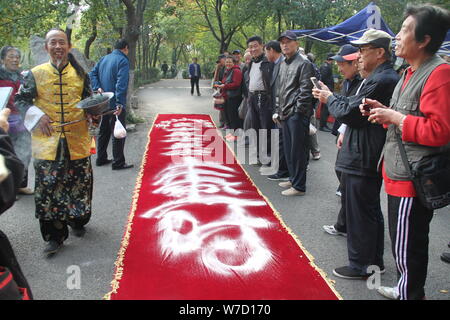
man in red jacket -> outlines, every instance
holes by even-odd
[[[364,105],[359,106],[361,111],[373,123],[379,123],[389,127],[383,154],[382,170],[388,201],[389,228],[392,244],[392,249],[396,263],[399,279],[396,287],[379,287],[378,292],[386,297],[394,299],[424,299],[428,260],[428,240],[429,226],[434,212],[425,208],[416,196],[416,191],[403,163],[399,158],[399,148],[396,137],[400,136],[405,146],[407,157],[416,161],[430,155],[442,152],[450,154],[450,66],[436,54],[444,39],[450,26],[450,12],[436,6],[425,5],[423,6],[407,6],[405,20],[400,31],[396,37],[396,55],[407,60],[410,66],[403,75],[394,92],[389,108],[376,101],[367,99],[366,103],[371,107],[370,113],[364,110]]]

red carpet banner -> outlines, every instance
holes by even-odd
[[[249,178],[225,143],[208,115],[159,115],[154,123],[135,192],[133,204],[116,265],[116,270],[111,292],[104,297],[108,299],[223,300],[338,299],[338,295],[311,261],[299,243]]]

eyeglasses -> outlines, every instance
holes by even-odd
[[[358,51],[361,53],[365,52],[370,49],[377,49],[377,47],[373,47],[369,46],[370,47],[359,47]]]

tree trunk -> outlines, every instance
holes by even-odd
[[[65,33],[66,33],[68,40],[69,43],[71,43],[72,32],[72,28],[68,27],[66,27]]]
[[[129,46],[129,51],[128,56],[130,64],[130,71],[128,91],[127,98],[127,106],[131,105],[131,100],[134,89],[135,75],[136,62],[137,48],[137,42],[139,38],[140,32],[140,27],[143,21],[143,15],[148,0],[140,0],[136,1],[128,0],[121,0],[126,8],[126,12],[127,24],[125,28],[124,37],[128,42]],[[132,115],[133,113],[132,108],[127,109]]]
[[[95,22],[93,20],[93,26],[91,35],[87,40],[85,44],[84,54],[88,60],[90,57],[90,47],[97,37],[97,26]]]
[[[305,54],[306,54],[310,52],[311,52],[313,45],[313,41],[311,39],[307,38],[306,37],[305,44]]]
[[[153,62],[152,67],[156,67],[157,59],[159,51],[160,46],[161,44],[162,36],[160,35],[157,36],[157,41],[156,46],[154,50],[153,57]]]

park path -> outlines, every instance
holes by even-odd
[[[132,170],[112,171],[110,167],[94,167],[94,188],[93,215],[84,238],[76,238],[70,234],[63,249],[53,258],[45,259],[42,253],[44,244],[39,231],[38,221],[34,217],[34,202],[31,196],[22,196],[13,208],[0,217],[0,229],[7,234],[13,245],[22,268],[29,281],[36,299],[62,299],[67,300],[90,299],[101,299],[110,289],[110,282],[113,278],[114,266],[131,204],[137,176],[148,139],[148,132],[157,113],[195,113],[210,114],[217,124],[218,118],[217,111],[213,109],[210,85],[210,81],[204,80],[200,82],[202,96],[190,96],[190,80],[165,80],[141,87],[135,94],[140,106],[134,111],[145,119],[145,123],[137,125],[137,130],[128,134],[125,152],[128,162],[136,164]],[[368,290],[365,282],[338,279],[332,275],[332,269],[347,264],[346,238],[329,236],[323,232],[322,225],[334,223],[339,209],[339,199],[335,194],[337,183],[334,171],[336,152],[334,136],[319,131],[319,140],[322,156],[320,160],[311,162],[308,173],[307,196],[287,199],[280,195],[281,189],[273,182],[260,175],[256,166],[243,165],[258,188],[280,214],[284,221],[315,259],[315,263],[335,282],[336,289],[344,299],[365,299],[370,300],[383,299],[373,290]],[[440,261],[439,256],[445,250],[450,251],[446,244],[450,241],[450,208],[438,210],[431,224],[429,270],[426,291],[428,299],[450,299],[450,294],[440,292],[444,290],[450,291],[450,266]],[[396,277],[396,271],[391,252],[387,226],[386,197],[383,193],[382,208],[385,215],[385,264],[387,272],[382,277],[382,285],[394,285]],[[75,271],[80,270],[81,279],[80,288],[69,288]],[[34,169],[30,169],[30,182],[34,177]]]

